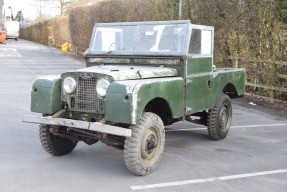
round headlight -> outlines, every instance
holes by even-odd
[[[104,95],[105,97],[106,93],[107,89],[110,84],[110,82],[104,79],[100,79],[97,83],[96,86],[96,90],[98,95],[103,97]]]
[[[76,82],[73,78],[69,77],[68,77],[64,79],[63,84],[63,88],[65,92],[65,93],[70,94],[74,93],[76,89]]]

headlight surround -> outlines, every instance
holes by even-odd
[[[107,89],[110,84],[111,83],[107,80],[105,79],[101,79],[97,82],[96,86],[96,90],[98,95],[102,97],[104,97],[106,94]]]
[[[75,80],[76,79],[74,79],[71,77],[66,77],[63,81],[62,85],[65,92],[65,93],[70,94],[74,93],[76,89],[77,84]]]

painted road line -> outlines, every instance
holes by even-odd
[[[0,85],[30,85],[33,83],[0,83]]]
[[[204,127],[206,128],[186,128],[180,129],[168,128],[164,131],[167,132],[182,131],[196,131],[201,130],[205,130],[208,128]]]
[[[287,126],[287,124],[266,124],[268,125],[264,124],[262,125],[254,125],[240,126],[233,126],[230,128],[246,128],[247,127],[248,128],[257,127],[261,127],[276,126]]]
[[[16,50],[18,49],[12,48],[0,48],[0,57],[22,57],[22,55]]]
[[[48,69],[44,68],[46,69],[16,69],[12,71],[19,71],[17,70],[26,71],[62,71],[67,69]]]
[[[13,79],[18,78],[28,78],[31,79],[29,78],[33,79],[38,78],[46,75],[36,75],[30,76],[32,75],[28,76],[14,76]],[[1,75],[1,77],[11,77],[11,75]]]
[[[13,72],[35,72],[33,71],[38,72],[50,72],[54,71],[57,72],[61,72],[62,73],[67,71],[67,69],[60,69],[56,70],[52,69],[24,69],[20,71],[17,70],[13,70]]]
[[[231,126],[232,129],[241,128],[250,128],[265,127],[276,126],[274,127],[281,126],[287,126],[287,124],[266,124],[264,125],[252,125],[236,126]],[[169,128],[166,130],[167,132],[178,131],[191,131],[204,130],[208,129],[206,127],[202,128],[203,127],[199,127],[197,128],[189,128],[177,129]]]
[[[46,67],[55,68],[60,68],[75,67],[85,67],[82,65],[67,65],[69,64],[64,65],[60,64],[62,65],[58,65],[54,66],[54,64],[52,65],[37,65],[39,66],[32,65],[28,65],[22,64],[24,65],[14,66],[10,66],[8,65],[4,67],[9,68],[41,68],[45,67],[46,69]]]
[[[34,60],[26,59],[20,60],[24,62],[24,61],[28,61],[37,62],[46,61],[51,62],[49,61],[53,62],[52,61],[54,62],[59,61],[59,62],[72,61],[76,61],[74,59],[70,59],[66,58],[63,60],[51,60],[49,59],[50,60],[46,59],[42,60],[44,59]],[[3,61],[12,61],[19,62],[19,60],[11,59],[2,59],[4,60],[0,59]]]
[[[26,75],[16,76],[12,77],[15,79],[16,78],[20,79],[18,78],[23,79],[23,78],[26,79],[30,79],[35,80],[35,79],[44,77],[49,76],[53,76],[56,74],[49,74],[51,75],[47,74],[37,74],[35,75]],[[11,75],[1,75],[1,77],[11,77]],[[59,73],[58,75],[60,76]]]
[[[188,180],[173,182],[162,183],[146,185],[131,186],[129,187],[133,190],[138,190],[149,189],[166,187],[177,186],[185,185],[190,184],[194,184],[211,182],[216,181],[224,181],[228,180],[244,178],[248,178],[252,177],[270,175],[283,173],[287,173],[287,169],[279,169],[281,170],[276,170],[260,172],[251,173],[235,175],[226,176],[220,177],[206,178],[202,179]]]

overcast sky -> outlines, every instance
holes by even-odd
[[[4,0],[4,6],[6,14],[6,15],[10,15],[11,11],[8,7],[11,6],[13,11],[13,14],[15,17],[18,11],[22,11],[24,18],[24,19],[29,18],[30,20],[34,20],[37,16],[37,12],[35,7],[33,5],[34,0]],[[49,9],[51,10],[46,10],[46,14],[51,15],[57,15],[57,9]]]

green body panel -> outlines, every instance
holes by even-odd
[[[213,77],[212,75],[204,74],[205,75],[196,76],[196,75],[189,78],[187,78],[186,93],[186,110],[187,114],[191,114],[197,112],[207,109],[211,108],[213,104],[213,92],[214,94],[212,87],[213,81]]]
[[[231,84],[236,90],[238,96],[240,96],[244,94],[245,92],[245,70],[241,69],[217,69],[217,70],[214,74],[213,93],[214,91],[213,101],[214,105],[212,106],[215,106],[221,96],[221,92],[222,93],[224,88],[229,84]]]
[[[105,120],[107,121],[123,123],[132,124],[132,118],[131,114],[132,108],[132,103],[129,95],[127,100],[126,97],[129,94],[123,93],[111,92],[107,92],[105,103]],[[111,89],[110,89],[110,90],[114,91]]]
[[[212,57],[202,57],[200,58],[188,58],[187,63],[187,75],[192,74],[198,73],[211,72],[212,70]]]
[[[172,113],[172,117],[175,118],[179,118],[183,116],[184,114],[184,101],[183,97],[184,89],[183,91],[184,86],[184,82],[183,79],[179,78],[173,78],[175,79],[170,79],[170,81],[162,81],[160,80],[145,84],[138,90],[137,98],[138,104],[137,102],[136,119],[136,124],[140,119],[141,115],[144,110],[145,106],[149,103],[148,102],[155,98],[160,98],[164,99],[168,103]]]
[[[58,111],[62,108],[61,97],[61,81],[60,76],[50,76],[46,77],[40,78],[34,81],[31,94],[31,111],[46,114],[53,114]]]
[[[203,110],[209,109],[215,106],[220,98],[222,93],[223,93],[224,89],[227,85],[231,85],[231,87],[234,87],[238,96],[243,95],[245,90],[245,74],[244,70],[240,69],[219,69],[215,72],[209,73],[196,74],[188,76],[187,81],[186,92],[186,96],[187,114],[190,114],[202,111]]]
[[[176,78],[163,78],[142,80],[130,81],[120,81],[112,83],[109,87],[107,93],[105,103],[105,119],[108,121],[125,123],[130,124],[137,124],[145,108],[150,101],[156,98],[160,98],[165,100],[168,104],[171,110],[173,118],[178,118],[184,115],[184,101],[183,97],[184,89],[184,83],[183,78],[178,77]]]
[[[186,88],[186,112],[187,114],[191,114],[197,112],[207,109],[208,109],[212,106],[213,102],[212,96],[213,94],[212,85],[213,81],[213,77],[211,73],[212,69],[212,57],[203,57],[195,58],[189,57],[187,60],[187,78],[186,83],[187,81]]]

